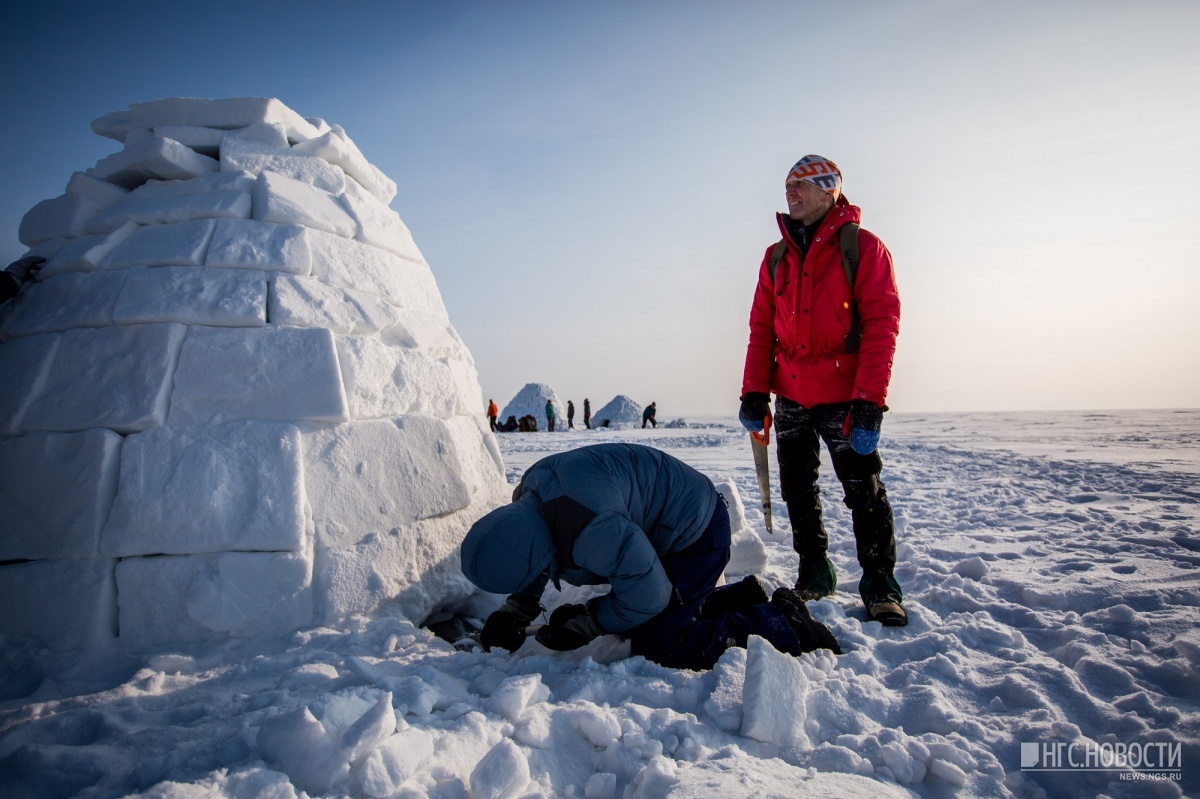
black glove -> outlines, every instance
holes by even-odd
[[[596,622],[590,605],[569,604],[561,606],[554,611],[547,624],[541,627],[535,635],[538,642],[550,649],[561,651],[572,650],[585,645],[605,633]]]
[[[851,405],[847,420],[852,450],[861,455],[868,455],[876,450],[880,437],[880,432],[884,408],[868,400],[856,399],[851,401]]]
[[[479,641],[485,651],[490,651],[494,647],[499,647],[514,653],[526,640],[525,628],[540,613],[541,609],[537,601],[531,597],[511,595],[503,606],[488,617],[480,634]]]
[[[770,414],[769,401],[769,395],[764,393],[750,392],[742,397],[739,413],[739,419],[748,432],[761,432],[764,427],[764,420]]]
[[[45,258],[33,255],[29,255],[9,265],[4,271],[16,278],[19,283],[23,284],[32,278],[42,267],[46,260]]]

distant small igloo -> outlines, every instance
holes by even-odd
[[[539,383],[528,383],[505,406],[500,416],[501,421],[507,420],[510,415],[519,419],[526,415],[532,415],[538,420],[538,430],[547,430],[547,419],[545,411],[546,401],[550,401],[556,417],[556,430],[566,429],[566,408],[554,392],[548,385]]]
[[[592,414],[592,427],[599,427],[603,425],[605,420],[609,420],[609,427],[618,429],[639,426],[641,422],[643,407],[626,395],[618,395],[597,411]]]
[[[135,649],[271,635],[373,609],[390,599],[416,622],[441,601],[470,592],[457,567],[457,545],[473,521],[506,498],[500,454],[478,411],[482,396],[471,356],[451,324],[433,276],[402,220],[387,206],[397,187],[365,158],[340,127],[302,117],[275,99],[173,99],[137,104],[92,122],[93,131],[124,143],[123,150],[70,177],[63,195],[36,205],[20,224],[20,241],[49,259],[37,280],[0,311],[0,506],[0,627],[9,640],[35,639],[57,648],[116,642]]]

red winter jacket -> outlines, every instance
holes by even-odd
[[[859,236],[860,261],[853,292],[860,314],[861,342],[857,353],[847,355],[844,341],[850,325],[850,291],[842,262],[839,234],[841,225],[859,221],[862,212],[841,196],[822,221],[802,263],[799,247],[792,241],[782,214],[776,216],[788,250],[772,282],[768,266],[774,245],[768,248],[762,263],[750,316],[750,332],[742,389],[743,396],[749,392],[776,393],[804,406],[863,399],[882,405],[886,399],[899,325],[900,305],[890,252],[876,236],[862,229]]]

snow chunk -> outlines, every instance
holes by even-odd
[[[125,242],[138,228],[137,223],[129,222],[107,234],[83,236],[67,244],[44,265],[38,276],[40,280],[75,271],[89,271],[99,269],[105,258],[119,245]]]
[[[77,195],[90,199],[101,209],[108,208],[121,200],[128,194],[128,190],[84,172],[74,172],[68,182],[65,190],[67,195]]]
[[[433,417],[415,414],[386,420],[358,422],[305,433],[305,485],[312,508],[319,547],[348,547],[362,540],[370,533],[384,533],[411,522],[456,511],[468,506],[470,498],[454,443],[444,423]],[[353,481],[345,480],[347,474],[356,475]]]
[[[164,424],[172,374],[186,328],[175,324],[158,324],[70,330],[65,333],[44,387],[27,412],[25,427],[30,430],[68,431],[102,426],[121,433],[131,433]],[[88,386],[88,392],[80,391],[78,386]]]
[[[168,224],[141,226],[131,233],[127,239],[113,249],[100,263],[102,269],[121,269],[133,266],[161,266],[172,265],[191,266],[202,265],[217,222],[209,218]]]
[[[294,147],[294,151],[321,158],[339,167],[367,191],[384,204],[389,203],[395,196],[397,188],[395,183],[369,162],[341,127],[334,124],[328,132],[320,136],[298,144]]]
[[[283,770],[294,783],[303,790],[324,792],[348,777],[350,764],[319,722],[305,706],[290,712],[270,717],[260,726],[256,740],[258,748],[265,760]]]
[[[339,742],[344,758],[352,764],[356,764],[377,748],[383,741],[396,732],[397,720],[392,705],[392,694],[386,691],[376,704],[342,732]]]
[[[264,273],[188,267],[156,267],[130,269],[112,313],[114,323],[164,322],[231,327],[261,327],[266,325],[267,283]]]
[[[373,419],[397,416],[409,413],[423,413],[446,419],[455,414],[457,386],[446,362],[406,348],[390,346],[376,337],[358,336],[338,336],[337,344],[340,363],[351,419]],[[279,317],[272,311],[272,318],[278,322]]]
[[[211,423],[241,419],[307,420],[339,422],[348,420],[348,412],[332,335],[328,330],[289,328],[244,329],[192,327],[184,341],[174,382],[169,419],[172,425]]]
[[[278,636],[312,623],[314,610],[311,582],[311,563],[305,554],[294,553],[232,553],[123,559],[117,564],[116,577],[120,610],[120,638],[136,651],[159,647],[166,643],[214,643],[233,638]]]
[[[28,638],[39,640],[51,648],[62,649],[84,647],[112,640],[116,626],[116,600],[113,576],[114,561],[103,559],[36,560],[35,561],[0,567],[0,627],[9,640]]]
[[[255,175],[268,171],[296,180],[333,194],[342,194],[346,187],[345,175],[341,169],[319,158],[302,154],[296,154],[288,147],[275,147],[259,142],[235,138],[229,138],[222,141],[220,147],[220,169],[225,172],[248,172]]]
[[[719,728],[727,732],[736,732],[740,730],[743,720],[742,701],[746,671],[747,651],[740,647],[730,647],[724,651],[713,668],[713,673],[717,680],[716,688],[704,703],[704,710]]]
[[[953,568],[954,573],[967,578],[978,581],[985,577],[989,572],[990,568],[986,562],[978,556],[959,561]]]
[[[152,179],[176,180],[193,178],[218,170],[218,160],[197,153],[181,143],[166,138],[152,137],[144,140],[128,144],[124,150],[100,160],[88,173],[96,177],[126,188],[134,188]]]
[[[413,727],[409,727],[385,740],[379,747],[367,755],[362,766],[359,778],[361,789],[366,795],[380,799],[392,796],[399,789],[400,785],[415,775],[417,771],[434,757],[433,739],[426,731]]]
[[[730,577],[761,573],[767,564],[767,551],[763,541],[746,522],[744,505],[737,487],[731,477],[713,477],[715,489],[727,500],[731,529],[731,548],[730,559],[725,569],[725,576]]]
[[[300,141],[315,138],[323,133],[320,128],[275,98],[244,98],[222,99],[190,98],[168,98],[145,103],[131,104],[129,112],[114,112],[92,123],[94,132],[98,122],[104,130],[115,132],[125,123],[132,128],[140,127],[150,129],[164,125],[196,126],[223,129],[236,129],[258,124],[278,124],[285,130],[289,140]]]
[[[259,176],[253,194],[252,218],[260,221],[299,224],[347,238],[352,238],[356,235],[358,226],[337,196],[311,185],[271,171],[263,171]]]
[[[524,754],[510,739],[504,738],[482,758],[470,775],[471,796],[475,799],[512,799],[519,796],[530,780],[529,764]]]
[[[399,320],[398,310],[381,298],[373,294],[332,286],[310,277],[286,275],[280,275],[272,281],[270,300],[270,318],[273,324],[325,328],[344,334],[372,334],[391,326]]]
[[[168,138],[178,141],[200,153],[212,157],[218,157],[222,140],[227,138],[253,141],[277,147],[288,147],[287,132],[281,123],[255,123],[242,128],[233,130],[193,125],[156,125],[151,131],[153,136]]]
[[[592,774],[586,782],[584,792],[585,799],[616,799],[617,775],[609,772]]]
[[[26,246],[31,247],[55,238],[74,238],[84,233],[88,222],[101,210],[101,206],[89,197],[77,194],[65,194],[55,198],[45,200],[37,204],[24,215],[19,226],[18,237],[19,241]]]
[[[91,558],[99,555],[99,535],[116,492],[118,459],[123,438],[109,430],[88,430],[80,433],[62,434],[33,434],[13,439],[0,439],[0,507],[4,508],[4,534],[0,536],[0,560],[64,558]]]
[[[0,436],[12,436],[24,432],[24,418],[29,407],[42,390],[47,379],[61,339],[61,334],[53,333],[11,340],[0,347],[0,374],[5,376],[0,382]]]
[[[103,538],[103,553],[115,557],[152,554],[194,554],[229,550],[294,551],[303,548],[305,527],[300,434],[294,426],[280,423],[242,421],[219,425],[200,425],[177,428],[163,427],[127,437],[120,458],[120,487]]]
[[[265,271],[282,272],[306,275],[311,272],[312,258],[304,227],[299,225],[266,223],[253,220],[222,219],[217,221],[211,243],[204,263],[210,267],[260,269]]]
[[[547,701],[550,696],[550,689],[541,682],[541,675],[537,673],[508,678],[499,685],[485,704],[486,709],[502,716],[512,722],[517,722],[530,704]]]
[[[138,196],[136,190],[122,201],[99,213],[87,224],[87,231],[94,234],[105,233],[115,229],[129,221],[142,225],[153,225],[213,218],[249,218],[252,200],[247,192],[237,191],[208,192],[174,196]]]
[[[5,336],[20,336],[64,330],[75,327],[99,327],[111,324],[114,307],[126,280],[126,274],[92,273],[77,272],[36,281],[3,307],[3,315],[0,327]]]
[[[812,748],[805,727],[807,713],[806,703],[809,687],[800,664],[796,659],[777,650],[762,637],[751,635],[747,644],[747,657],[743,699],[742,736],[781,746]]]

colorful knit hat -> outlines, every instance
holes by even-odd
[[[842,174],[836,164],[823,156],[813,154],[809,154],[800,159],[790,170],[785,181],[785,185],[794,180],[804,181],[812,184],[835,197],[840,196],[842,184]]]

